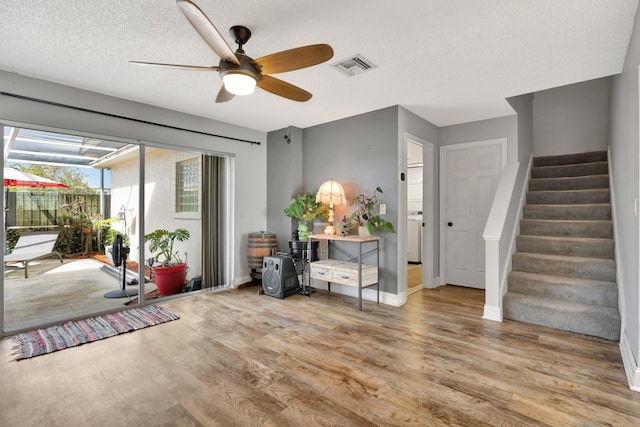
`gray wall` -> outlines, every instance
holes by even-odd
[[[312,127],[304,129],[304,148],[303,152],[304,166],[304,191],[316,190],[325,180],[334,179],[342,184],[349,199],[363,192],[370,194],[379,185],[384,192],[379,201],[388,205],[386,219],[398,225],[398,187],[396,178],[398,167],[398,107],[390,107],[384,109]],[[381,291],[397,294],[397,233],[388,233],[380,232],[380,267]],[[352,207],[337,206],[335,213],[336,220],[352,212]],[[364,258],[367,263],[375,262],[375,258]]]
[[[610,77],[603,78],[542,91],[535,93],[533,104],[533,120],[534,156],[566,154],[591,151],[606,150],[608,145],[610,89]]]
[[[303,190],[303,133],[301,129],[294,127],[290,127],[269,133],[267,139],[268,146],[267,155],[267,186],[268,190],[267,207],[267,231],[277,234],[278,251],[289,252],[288,242],[293,231],[297,226],[296,221],[291,219],[284,214],[283,210],[288,207],[292,198]]]
[[[518,155],[518,147],[517,116],[513,115],[499,118],[483,120],[479,121],[444,127],[440,129],[440,146],[470,142],[503,138],[507,138],[507,162],[517,161]]]
[[[639,231],[638,217],[634,213],[634,202],[639,198],[639,150],[638,146],[639,136],[639,115],[638,98],[639,94],[638,75],[638,67],[640,63],[640,18],[636,15],[635,25],[622,73],[613,77],[611,95],[611,126],[610,139],[611,155],[610,164],[614,186],[615,205],[614,207],[615,221],[620,237],[616,242],[618,257],[617,261],[620,274],[617,279],[622,299],[621,313],[622,317],[622,340],[628,340],[637,368],[640,355],[639,303],[640,299],[639,284],[639,245],[638,241]]]
[[[516,112],[517,116],[517,125],[518,153],[517,160],[522,165],[527,166],[533,150],[534,139],[533,134],[533,94],[526,94],[506,99]]]

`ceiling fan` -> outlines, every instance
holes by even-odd
[[[220,58],[219,66],[200,66],[134,61],[129,62],[139,65],[201,71],[217,71],[223,80],[223,84],[216,98],[216,103],[226,102],[230,100],[236,95],[247,95],[253,93],[256,86],[274,94],[294,101],[305,102],[311,98],[312,94],[298,87],[270,75],[304,68],[319,64],[328,60],[333,56],[333,49],[327,44],[318,44],[300,47],[272,54],[254,59],[245,54],[243,47],[251,36],[251,32],[248,28],[238,25],[230,28],[230,32],[238,46],[235,53],[206,15],[196,4],[189,0],[177,0],[177,5],[194,28],[202,38]]]

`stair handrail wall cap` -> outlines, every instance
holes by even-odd
[[[520,162],[512,162],[506,164],[503,168],[495,195],[483,233],[484,240],[500,240],[502,236],[512,197],[516,187],[518,171],[520,166]]]

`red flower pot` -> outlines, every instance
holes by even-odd
[[[159,294],[163,296],[170,295],[182,292],[185,284],[185,277],[186,263],[182,263],[174,266],[165,267],[161,266],[153,267],[153,271],[155,278],[155,282],[157,286]]]

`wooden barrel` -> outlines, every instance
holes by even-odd
[[[248,241],[247,254],[248,264],[250,269],[257,269],[262,268],[263,257],[275,255],[277,248],[276,234],[265,232],[255,232],[249,234]]]

